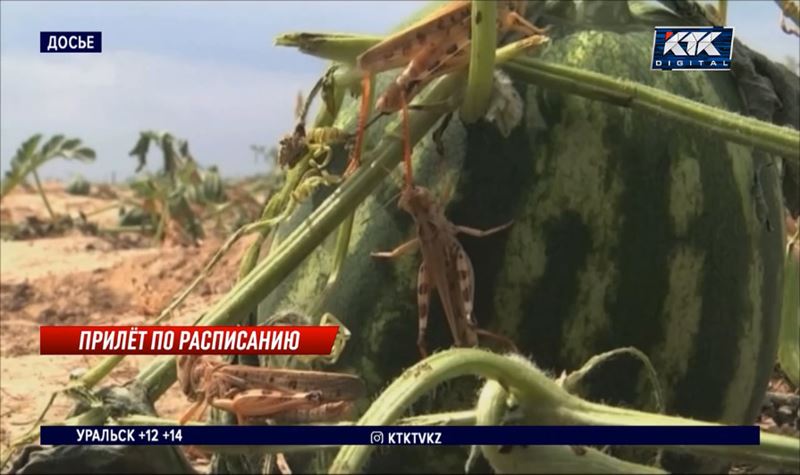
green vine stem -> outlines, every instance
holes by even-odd
[[[497,42],[497,29],[496,25],[497,3],[478,0],[472,0],[471,11],[471,25],[472,39],[470,47],[470,59],[466,90],[461,110],[461,118],[466,123],[472,123],[478,120],[486,113],[492,93],[495,53]]]
[[[502,418],[508,409],[509,395],[501,385],[496,381],[492,380],[487,380],[480,392],[475,410],[476,414],[475,426],[494,426],[503,424]],[[501,473],[506,473],[506,470],[499,470],[498,464],[493,463],[489,455],[489,451],[487,447],[474,445],[471,449],[469,456],[465,464],[465,473],[470,473],[472,468],[477,461],[479,453],[483,453],[485,457],[489,460],[496,472]],[[495,451],[499,450],[495,447]]]
[[[240,263],[238,276],[240,280],[254,269],[258,261],[262,247],[274,225],[279,223],[292,211],[290,207],[293,202],[292,193],[301,182],[304,175],[310,167],[311,156],[309,154],[287,172],[285,182],[281,190],[272,196],[263,209],[260,219],[263,223],[273,221],[270,225],[261,227],[258,236],[246,251]]]
[[[663,470],[655,467],[623,461],[590,447],[580,447],[580,455],[576,454],[576,449],[568,446],[542,446],[514,447],[512,451],[502,454],[497,446],[481,446],[480,449],[497,473],[667,473]],[[502,418],[506,411],[509,394],[497,381],[488,380],[480,393],[476,409],[476,425],[493,426],[502,424]]]
[[[761,432],[759,446],[669,446],[668,450],[675,450],[757,465],[766,465],[794,470],[800,465],[800,439]],[[720,426],[717,424],[670,416],[653,414],[607,406],[578,399],[578,406],[561,411],[564,423],[587,425],[709,425]]]
[[[373,403],[358,422],[358,426],[389,425],[401,417],[414,402],[443,382],[462,376],[477,376],[498,381],[518,402],[527,419],[541,425],[693,425],[716,426],[720,424],[606,406],[585,401],[568,393],[529,362],[517,357],[507,357],[484,350],[459,348],[447,350],[433,355],[410,368],[394,381]],[[800,462],[800,440],[762,433],[760,446],[683,446],[679,449],[697,454],[723,457],[728,459],[793,468]],[[331,474],[361,472],[374,446],[343,446],[330,467]]]
[[[622,347],[593,356],[579,369],[566,376],[562,384],[566,391],[572,394],[579,393],[581,382],[585,378],[596,368],[603,363],[619,355],[626,354],[630,355],[641,362],[645,369],[649,381],[653,389],[653,400],[655,408],[659,412],[665,411],[663,392],[658,377],[657,373],[650,360],[645,354],[636,348],[632,347]]]
[[[34,169],[30,172],[33,176],[36,188],[45,205],[51,220],[54,221],[56,220],[56,215],[53,210],[47,198],[36,169]]]
[[[518,58],[509,62],[504,68],[526,82],[561,91],[601,100],[643,111],[652,112],[679,122],[691,125],[698,130],[706,130],[732,142],[755,147],[800,162],[800,131],[787,127],[783,127],[710,106],[648,86],[594,72],[532,58]]]

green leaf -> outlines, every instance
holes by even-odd
[[[75,158],[85,161],[92,161],[96,158],[96,154],[94,150],[90,148],[86,147],[82,147],[75,151]]]
[[[35,134],[22,144],[11,161],[11,165],[4,178],[0,187],[0,196],[4,196],[18,185],[26,180],[27,176],[49,161],[56,158],[75,159],[83,161],[91,161],[95,159],[95,152],[89,147],[80,147],[81,142],[78,138],[67,139],[61,134],[55,135],[45,142],[37,152],[43,134]]]
[[[19,160],[24,160],[28,157],[32,155],[37,147],[42,137],[42,134],[35,134],[26,141],[22,145],[18,150],[16,155],[13,160],[15,163]],[[22,157],[21,159],[18,157]]]
[[[470,48],[470,59],[466,93],[464,99],[461,110],[461,119],[466,123],[473,123],[482,117],[486,112],[492,94],[494,63],[497,40],[496,22],[497,14],[497,6],[492,2],[481,2],[473,0],[471,11],[472,19],[472,44]]]
[[[62,147],[65,150],[72,150],[77,149],[80,145],[82,140],[75,138],[71,139],[63,140]]]
[[[63,144],[66,138],[62,135],[56,135],[46,142],[42,149],[40,153],[42,157],[51,157],[56,151],[64,149]]]

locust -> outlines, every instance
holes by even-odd
[[[179,420],[181,424],[200,417],[209,405],[235,414],[240,425],[259,419],[266,419],[305,422],[335,419],[347,413],[355,401],[365,394],[365,385],[359,376],[344,373],[256,367],[247,365],[228,364],[198,355],[180,355],[177,360],[177,374],[182,392],[194,403]]]
[[[350,415],[356,400],[364,396],[366,388],[362,379],[355,375],[329,372],[257,367],[247,365],[231,364],[198,355],[180,355],[177,359],[177,377],[182,391],[193,404],[179,420],[180,425],[200,416],[209,405],[236,414],[238,425],[279,423],[298,424],[341,420]],[[345,333],[337,336],[329,359],[334,362],[341,353],[350,332],[331,314],[324,314],[319,324],[338,324]],[[277,453],[275,461],[280,472],[285,475],[293,473],[283,453]]]
[[[327,126],[317,127],[306,130],[305,118],[315,92],[326,79],[324,75],[314,88],[308,98],[304,101],[301,93],[299,94],[295,113],[297,121],[293,132],[285,135],[280,139],[277,158],[279,167],[292,169],[300,163],[306,160],[307,166],[291,195],[292,199],[297,203],[304,201],[317,188],[324,185],[337,185],[342,181],[340,177],[327,172],[327,168],[333,157],[332,146],[348,144],[354,136],[339,128]]]
[[[800,3],[796,0],[776,0],[781,10],[780,21],[780,27],[785,33],[794,35],[800,37],[800,29],[797,28],[800,26]],[[787,15],[795,25],[793,27],[787,26],[786,17]]]
[[[417,237],[399,246],[391,251],[370,253],[374,258],[394,258],[421,247],[423,261],[418,270],[417,295],[418,313],[418,329],[417,346],[423,359],[428,355],[425,342],[431,291],[435,289],[439,296],[455,345],[460,347],[477,346],[479,334],[501,341],[516,352],[516,347],[510,339],[479,328],[473,314],[474,294],[474,271],[470,260],[457,238],[458,232],[477,237],[485,237],[506,229],[511,226],[511,222],[486,230],[456,225],[449,221],[429,190],[421,186],[406,185],[401,193],[398,206],[411,215],[416,224]]]
[[[278,158],[278,164],[282,167],[292,168],[308,154],[312,155],[312,164],[318,169],[324,169],[330,161],[332,153],[331,146],[344,144],[352,139],[353,135],[341,129],[334,127],[314,127],[307,131],[306,120],[311,103],[320,90],[330,86],[336,67],[331,67],[314,85],[307,98],[304,99],[302,93],[298,94],[295,109],[296,124],[292,133],[284,135],[279,141]],[[325,107],[330,107],[327,103]]]
[[[469,60],[469,48],[471,40],[471,0],[453,0],[414,24],[387,38],[358,56],[356,63],[362,75],[362,99],[356,136],[355,152],[348,167],[350,172],[360,164],[360,154],[369,107],[372,75],[398,68],[405,67],[376,102],[376,110],[382,114],[405,110],[409,101],[426,85],[434,79],[466,65]],[[518,32],[529,36],[538,35],[544,42],[547,29],[538,28],[524,18],[528,2],[523,0],[502,0],[497,2],[497,27],[500,35],[510,32]]]

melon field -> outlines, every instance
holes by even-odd
[[[319,60],[320,81],[298,97],[295,118],[275,145],[250,147],[263,172],[243,179],[227,175],[224,162],[201,166],[202,151],[176,131],[132,130],[126,153],[138,172],[129,179],[111,182],[40,180],[39,168],[52,161],[93,163],[97,157],[92,145],[76,137],[36,133],[3,160],[0,256],[0,433],[3,473],[535,473],[800,473],[800,76],[735,39],[731,71],[657,72],[650,69],[654,25],[712,26],[725,14],[692,2],[474,2],[446,11],[435,1],[398,27],[400,43],[354,34],[288,33],[275,39],[275,45]],[[527,425],[758,425],[760,446],[450,446],[446,447],[298,446],[283,451],[271,446],[39,446],[40,425],[170,425],[187,424]],[[39,327],[43,325],[338,325],[333,355],[315,358],[277,355],[163,356],[40,355]],[[416,58],[423,72],[404,83],[399,73],[430,34],[442,43]],[[534,27],[523,40],[501,26],[519,10]],[[253,406],[219,403],[254,393],[261,395]],[[205,401],[215,407],[191,418],[189,408]],[[388,106],[394,90],[410,108]],[[405,60],[389,68],[393,53]],[[309,383],[303,371],[318,371]]]

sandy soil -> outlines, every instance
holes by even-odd
[[[91,367],[103,357],[87,356],[39,356],[38,325],[116,324],[121,325],[148,324],[191,281],[223,241],[218,237],[209,237],[198,246],[163,245],[155,246],[144,239],[111,242],[102,238],[82,235],[76,231],[62,237],[17,241],[0,241],[0,438],[4,452],[10,441],[26,432],[44,407],[51,393],[68,382],[70,375]],[[189,324],[210,305],[230,289],[235,279],[240,257],[250,240],[244,238],[217,265],[211,276],[188,297],[171,321],[176,324]],[[47,184],[48,197],[56,213],[87,213],[107,207],[115,202],[112,195],[79,197],[64,193],[58,184]],[[1,202],[3,221],[19,222],[31,215],[46,218],[46,210],[37,194],[24,190],[15,190]],[[135,376],[153,357],[126,357],[102,384],[121,384]],[[161,417],[176,418],[188,405],[176,385],[155,404]],[[46,421],[62,420],[72,407],[72,402],[62,395],[49,412]],[[113,208],[90,218],[102,225],[116,225],[117,209]]]

